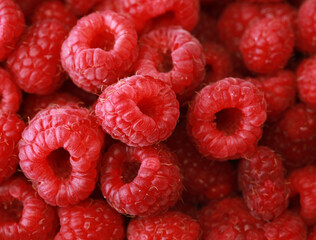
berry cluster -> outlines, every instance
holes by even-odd
[[[316,240],[316,0],[56,0],[0,0],[0,240],[99,240],[104,239],[125,240],[162,239],[195,240]]]

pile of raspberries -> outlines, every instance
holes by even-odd
[[[59,0],[0,0],[0,240],[316,240],[316,0]]]

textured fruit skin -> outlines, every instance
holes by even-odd
[[[113,137],[125,143],[130,146],[148,146],[164,140],[170,136],[176,125],[179,115],[179,104],[174,93],[170,87],[166,84],[149,76],[134,75],[134,76],[120,80],[119,82],[106,88],[99,98],[95,110],[99,123],[105,131]]]
[[[288,210],[287,210],[271,222],[268,223],[264,225],[265,237],[269,240],[287,240],[291,239],[300,240],[305,240],[307,236],[307,228],[304,222],[301,217],[292,212]]]
[[[39,195],[49,204],[62,207],[75,204],[82,200],[86,199],[94,189],[97,178],[97,165],[100,159],[104,140],[104,134],[97,124],[95,117],[91,115],[87,109],[71,106],[61,106],[40,111],[29,123],[22,134],[22,138],[19,143],[19,150],[20,166],[26,177],[30,179],[37,190]],[[69,152],[69,157],[60,156],[58,149]]]
[[[4,69],[0,68],[0,93],[1,97],[0,106],[0,110],[7,113],[14,113],[18,111],[22,100],[22,95],[21,91],[16,85],[10,73]]]
[[[72,10],[78,15],[84,15],[88,13],[93,7],[96,4],[103,0],[92,0],[88,1],[84,0],[66,0],[67,5],[69,5]]]
[[[301,216],[308,225],[312,225],[316,223],[316,199],[315,195],[316,195],[314,188],[316,180],[316,166],[312,165],[311,166],[307,166],[303,168],[297,169],[290,174],[289,180],[292,192],[292,195],[299,194],[300,198],[300,203],[301,207],[300,214]]]
[[[127,228],[127,236],[129,240],[133,240],[146,239],[150,240],[159,239],[174,239],[197,240],[201,238],[199,238],[200,232],[200,227],[198,223],[190,217],[182,213],[174,211],[169,211],[160,215],[146,218],[136,218],[131,220]]]
[[[53,239],[56,232],[56,227],[58,222],[55,210],[44,202],[37,194],[30,183],[25,179],[21,177],[15,177],[5,182],[0,185],[0,239],[21,240],[46,240]],[[22,205],[21,208],[16,208],[16,202],[18,202]]]
[[[12,51],[14,49],[15,45],[23,31],[25,27],[24,16],[21,10],[18,5],[13,2],[13,0],[0,0],[0,33],[1,31],[0,40],[0,62],[5,60]]]
[[[70,32],[67,38],[63,43],[61,53],[61,60],[63,68],[66,70],[75,84],[86,91],[93,93],[100,93],[109,85],[128,74],[137,58],[138,54],[137,35],[135,28],[126,18],[112,11],[107,11],[103,12],[94,12],[80,19]],[[99,41],[102,39],[106,39],[106,41]]]
[[[287,208],[289,203],[290,187],[285,177],[285,170],[282,164],[282,158],[269,148],[261,146],[258,146],[256,152],[250,157],[240,160],[238,168],[238,177],[239,187],[241,188],[244,200],[250,211],[253,216],[260,218],[266,221],[270,221],[274,219],[284,212]]]
[[[305,52],[311,54],[315,54],[316,52],[316,17],[315,19],[316,11],[316,1],[314,0],[310,0],[308,1],[304,1],[300,7],[299,7],[297,19],[297,47],[298,47],[300,51]]]
[[[175,204],[181,195],[182,189],[182,177],[176,162],[176,158],[166,147],[161,145],[144,147],[129,147],[121,143],[112,145],[103,157],[101,173],[101,189],[104,196],[109,204],[120,213],[135,216],[147,217],[151,215],[156,215],[166,210]],[[138,171],[135,168],[130,170],[128,168],[124,170],[124,164],[140,164]],[[131,177],[137,176],[130,180]]]
[[[54,239],[57,240],[80,239],[92,240],[103,239],[110,239],[123,240],[125,236],[124,220],[122,216],[113,209],[103,200],[98,200],[88,199],[84,201],[77,204],[76,205],[58,209],[58,213],[60,224],[61,225],[60,230]]]
[[[25,127],[24,123],[15,113],[10,113],[0,112],[0,182],[14,174],[19,161],[18,156],[18,151],[17,144],[21,137],[21,134]]]
[[[238,239],[265,240],[263,228],[264,222],[255,218],[251,215],[244,202],[242,198],[236,197],[234,198],[226,198],[218,202],[212,202],[202,208],[199,218],[199,223],[200,223],[203,235],[203,239],[208,240]]]
[[[253,84],[244,80],[236,78],[226,78],[215,83],[204,87],[196,96],[190,105],[187,118],[187,127],[189,135],[193,138],[199,152],[208,158],[223,161],[230,159],[235,159],[239,158],[243,155],[251,153],[254,149],[262,133],[262,126],[266,119],[266,103],[262,94]]]
[[[52,93],[60,86],[64,80],[63,72],[61,68],[59,55],[62,43],[67,34],[67,31],[64,25],[60,22],[56,20],[51,19],[49,20],[44,20],[33,25],[28,28],[21,38],[15,49],[8,58],[7,62],[7,67],[12,74],[17,85],[23,90],[28,93],[33,93],[41,95]]]
[[[291,55],[293,50],[295,40],[293,27],[290,23],[279,18],[263,18],[247,28],[242,37],[239,46],[245,63],[250,70],[259,73],[268,74],[283,69]]]

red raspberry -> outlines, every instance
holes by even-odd
[[[67,27],[71,28],[76,24],[77,20],[70,8],[65,6],[63,3],[57,0],[51,0],[42,3],[37,7],[33,14],[32,19],[33,23],[43,21],[41,20],[49,19],[53,19],[58,20],[65,24]]]
[[[178,239],[195,240],[199,239],[200,231],[200,227],[198,223],[190,217],[182,213],[174,211],[170,211],[159,215],[146,218],[136,218],[131,220],[128,226],[127,231],[127,236],[129,240],[150,239]]]
[[[294,45],[294,31],[291,24],[287,21],[284,21],[280,18],[264,18],[249,27],[242,36],[240,43],[240,50],[246,65],[251,70],[258,73],[271,73],[283,69],[292,53]]]
[[[62,64],[64,68],[69,74],[75,84],[89,92],[95,93],[102,92],[103,89],[126,75],[130,70],[136,60],[138,53],[137,34],[133,25],[124,17],[114,12],[108,11],[103,12],[96,12],[84,17],[79,20],[74,28],[70,32],[68,37],[64,42],[62,46],[61,55]]]
[[[259,3],[275,3],[285,1],[283,0],[238,0],[242,2]]]
[[[56,232],[56,228],[58,223],[56,214],[53,208],[47,205],[37,194],[30,184],[23,178],[14,178],[0,185],[0,239],[21,240],[44,240],[53,239]]]
[[[287,183],[285,177],[285,170],[282,164],[282,158],[273,151],[267,147],[259,146],[254,154],[250,157],[240,160],[238,171],[238,177],[239,185],[242,191],[244,199],[252,215],[267,221],[272,220],[278,216],[288,207],[290,191],[289,185]]]
[[[225,8],[218,21],[218,31],[219,37],[221,41],[226,47],[229,51],[234,52],[239,52],[239,46],[240,40],[245,30],[254,22],[260,17],[260,15],[256,6],[252,4],[246,3],[231,3]]]
[[[58,213],[60,220],[60,230],[54,239],[57,240],[80,239],[90,240],[103,239],[123,240],[125,236],[125,230],[123,224],[124,220],[122,216],[113,209],[103,200],[96,200],[88,199],[86,201],[78,203],[74,206],[70,206],[63,208],[58,208]]]
[[[287,210],[282,214],[271,222],[268,223],[264,225],[265,237],[269,240],[287,240],[291,239],[300,240],[306,240],[307,234],[307,228],[305,224],[301,218],[292,212]]]
[[[96,168],[101,155],[101,151],[104,139],[104,134],[96,123],[96,119],[91,115],[87,109],[71,106],[63,106],[40,111],[30,122],[29,125],[24,131],[22,135],[22,139],[19,143],[19,155],[21,168],[24,173],[33,183],[37,189],[39,195],[48,203],[52,205],[65,206],[76,203],[87,198],[94,189],[97,178],[97,172]]]
[[[65,2],[69,5],[72,10],[78,15],[84,15],[88,13],[94,6],[95,5],[99,2],[105,1],[109,1],[107,0],[88,0],[90,1],[84,0],[66,0]]]
[[[12,73],[18,86],[26,92],[38,94],[48,94],[54,92],[59,87],[60,87],[64,79],[60,63],[60,58],[59,54],[62,42],[67,34],[67,32],[63,24],[56,20],[50,19],[52,20],[45,20],[37,23],[27,29],[14,51],[9,57],[7,61],[7,66]]]
[[[222,161],[229,159],[236,159],[253,151],[262,133],[262,126],[266,119],[266,103],[262,94],[252,83],[236,78],[226,78],[213,84],[207,86],[200,91],[196,96],[190,106],[187,119],[187,123],[189,133],[193,138],[199,151],[205,156],[211,159]]]
[[[240,239],[244,239],[267,240],[264,236],[263,228],[264,222],[255,218],[251,216],[247,208],[242,199],[242,198],[237,197],[235,198],[228,198],[224,199],[219,202],[215,203],[212,202],[202,208],[199,218],[199,220],[203,234],[203,239],[207,240]]]
[[[119,140],[131,146],[148,146],[167,139],[171,134],[176,125],[179,115],[179,104],[174,93],[169,86],[160,81],[148,76],[137,75],[124,79],[115,84],[110,86],[100,95],[95,111],[100,124],[104,130],[114,138]]]
[[[148,75],[160,80],[170,85],[175,92],[180,96],[193,93],[193,91],[203,79],[205,74],[205,61],[201,44],[187,31],[177,27],[172,26],[153,30],[147,34],[143,35],[140,39],[140,52],[138,60],[135,67],[136,74],[143,75]]]
[[[293,72],[288,70],[282,70],[272,75],[262,75],[255,78],[248,78],[246,79],[254,84],[257,88],[263,92],[265,99],[267,103],[267,115],[268,121],[275,121],[280,118],[288,107],[292,106],[295,102],[296,95],[296,91],[295,76]]]
[[[18,154],[17,142],[20,140],[22,131],[26,127],[23,121],[18,118],[17,114],[0,112],[0,182],[14,174],[19,160],[17,156]]]
[[[123,214],[134,215],[144,217],[159,214],[175,204],[181,195],[182,187],[182,179],[179,168],[176,163],[176,158],[165,146],[151,146],[140,148],[129,147],[123,144],[113,144],[104,156],[102,163],[101,178],[101,190],[108,203],[119,212]]]
[[[0,40],[0,62],[5,60],[13,49],[15,45],[23,31],[25,26],[24,23],[24,16],[20,9],[18,5],[17,5],[11,0],[0,0],[0,33],[1,31]]]
[[[0,104],[0,111],[6,112],[9,113],[9,112],[14,113],[18,111],[22,100],[22,95],[21,91],[16,85],[13,80],[11,75],[5,70],[0,67],[0,93],[1,97]]]
[[[289,178],[290,183],[292,191],[292,196],[298,193],[300,197],[300,203],[301,207],[300,214],[304,220],[308,225],[312,225],[316,223],[316,194],[315,190],[316,178],[316,166],[306,166],[306,167],[298,169],[292,172]]]
[[[299,7],[297,21],[297,45],[300,51],[309,53],[310,54],[315,54],[316,52],[316,17],[315,19],[316,11],[316,0],[308,0],[310,1],[306,1]]]
[[[309,240],[316,240],[316,225],[314,225],[314,226],[311,233],[309,234],[308,239]]]
[[[199,15],[199,19],[197,24],[195,28],[193,29],[192,34],[202,43],[212,41],[217,41],[218,34],[216,24],[217,26],[217,20],[205,11],[201,11]]]

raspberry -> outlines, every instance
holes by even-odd
[[[65,2],[69,5],[72,10],[78,15],[84,15],[88,13],[93,7],[95,5],[99,2],[102,2],[102,0],[88,0],[90,1],[82,0],[66,0]],[[105,0],[103,1],[107,1],[109,0]]]
[[[179,239],[194,240],[199,239],[200,231],[200,227],[198,223],[194,220],[188,216],[182,213],[174,211],[170,211],[165,213],[164,213],[157,216],[145,218],[136,218],[131,220],[128,226],[127,231],[127,236],[129,240],[150,239]]]
[[[284,0],[241,0],[239,1],[254,3],[274,3],[281,2]]]
[[[292,239],[301,240],[305,240],[307,236],[307,228],[305,224],[301,218],[292,212],[287,210],[282,214],[271,222],[268,223],[264,225],[265,237],[269,240],[287,240]]]
[[[124,79],[115,84],[110,86],[100,95],[95,111],[100,124],[104,130],[114,138],[119,140],[131,146],[147,146],[164,140],[170,136],[176,125],[179,115],[179,104],[174,93],[169,86],[160,81],[148,76],[137,75]]]
[[[287,183],[285,177],[285,170],[282,164],[282,158],[273,151],[267,147],[259,146],[256,151],[251,157],[244,159],[239,163],[238,174],[239,185],[242,191],[246,203],[252,215],[267,221],[272,220],[278,216],[288,207],[290,191],[289,185]]]
[[[316,0],[310,0],[302,3],[303,4],[299,7],[297,19],[297,47],[298,47],[300,51],[305,52],[311,54],[315,54],[316,52],[316,17],[315,19],[316,11]]]
[[[282,70],[272,75],[262,75],[255,78],[248,78],[246,79],[254,84],[257,88],[263,92],[265,99],[267,103],[267,115],[268,121],[275,121],[280,118],[288,107],[292,106],[295,102],[296,95],[296,91],[295,76],[292,71],[286,70]]]
[[[100,239],[110,239],[123,240],[125,235],[125,230],[123,224],[124,218],[113,209],[103,200],[97,200],[87,199],[86,201],[78,203],[74,206],[70,206],[63,208],[59,208],[58,213],[60,220],[60,225],[61,225],[59,233],[55,236],[54,240],[79,239],[93,240]]]
[[[0,67],[0,93],[1,97],[0,104],[0,111],[6,112],[9,113],[9,112],[14,113],[18,111],[22,100],[22,95],[21,91],[16,85],[13,81],[12,76],[5,70]]]
[[[52,205],[65,206],[76,203],[87,198],[94,189],[97,178],[97,172],[96,168],[101,155],[101,149],[103,145],[104,135],[96,122],[96,119],[91,115],[87,109],[71,106],[63,106],[61,107],[51,108],[41,111],[30,121],[29,125],[24,131],[22,135],[22,139],[19,143],[19,155],[21,168],[24,173],[33,183],[37,190],[39,195],[48,203]]]
[[[188,32],[178,27],[166,27],[153,30],[147,34],[143,35],[140,39],[140,52],[138,60],[135,66],[135,73],[141,75],[148,75],[161,80],[171,86],[172,88],[179,96],[191,93],[203,79],[205,74],[205,61],[201,44]]]
[[[298,193],[300,197],[300,203],[301,207],[300,214],[304,220],[308,225],[312,225],[316,223],[316,194],[314,189],[316,181],[316,166],[306,166],[306,167],[294,170],[289,177],[289,181],[291,186],[292,192],[292,196]]]
[[[57,221],[57,217],[53,208],[44,203],[44,201],[40,198],[32,187],[24,178],[20,177],[21,178],[13,178],[6,182],[0,185],[0,239],[21,240],[19,239],[28,240],[40,240],[53,239],[56,231]]]
[[[156,215],[166,210],[175,204],[181,195],[182,187],[182,179],[179,169],[177,165],[175,156],[164,146],[150,146],[141,148],[129,147],[122,144],[113,144],[104,156],[102,163],[101,178],[101,190],[108,203],[119,212],[123,214],[134,215],[145,217],[152,215]]]
[[[49,0],[51,1],[44,2],[39,5],[34,12],[32,19],[33,23],[43,21],[41,20],[49,19],[53,19],[58,20],[65,24],[69,29],[73,27],[76,24],[77,20],[76,18],[70,9],[70,8],[65,6],[62,2],[55,0]]]
[[[137,34],[132,24],[124,17],[114,12],[108,11],[103,12],[95,12],[80,19],[70,33],[68,37],[63,43],[61,53],[61,59],[63,67],[69,74],[75,84],[80,87],[89,92],[96,93],[102,92],[103,89],[126,75],[130,70],[138,55]]]
[[[19,7],[11,0],[0,0],[0,33],[1,31],[0,40],[0,62],[5,60],[14,48],[15,45],[23,31],[25,26],[24,21],[24,16]]]
[[[235,198],[226,198],[216,203],[211,202],[207,206],[203,207],[200,213],[199,220],[203,234],[203,239],[207,240],[236,239],[246,239],[267,240],[264,236],[263,228],[264,222],[255,218],[251,216],[247,208],[242,199],[242,198],[237,197]]]
[[[18,86],[26,92],[31,93],[40,94],[40,95],[52,93],[59,87],[60,87],[64,79],[61,67],[59,63],[60,59],[59,54],[62,42],[67,34],[67,32],[63,24],[56,20],[51,19],[39,22],[28,28],[14,51],[9,57],[7,61],[7,67],[11,72]]]
[[[222,161],[229,159],[236,159],[253,151],[262,133],[262,126],[266,119],[266,103],[262,94],[254,85],[249,82],[236,78],[226,78],[213,84],[206,86],[196,96],[190,106],[187,118],[187,125],[189,133],[192,137],[197,146],[198,150],[205,156],[211,159]]]
[[[199,15],[199,19],[197,24],[195,28],[193,29],[192,34],[202,43],[211,41],[217,41],[217,36],[218,36],[216,24],[217,24],[217,20],[206,12],[202,11],[201,11]]]
[[[17,142],[20,140],[22,131],[26,127],[23,121],[18,118],[17,114],[0,112],[0,182],[14,174],[17,165],[19,160],[17,156],[18,154]]]
[[[316,224],[313,228],[311,233],[309,234],[308,239],[309,240],[316,240]]]
[[[316,86],[315,82],[316,72],[315,68],[316,66],[316,56],[314,56],[303,60],[298,67],[296,73],[297,77],[296,79],[297,83],[297,87],[300,99],[300,100],[304,102],[311,107],[316,108]]]

